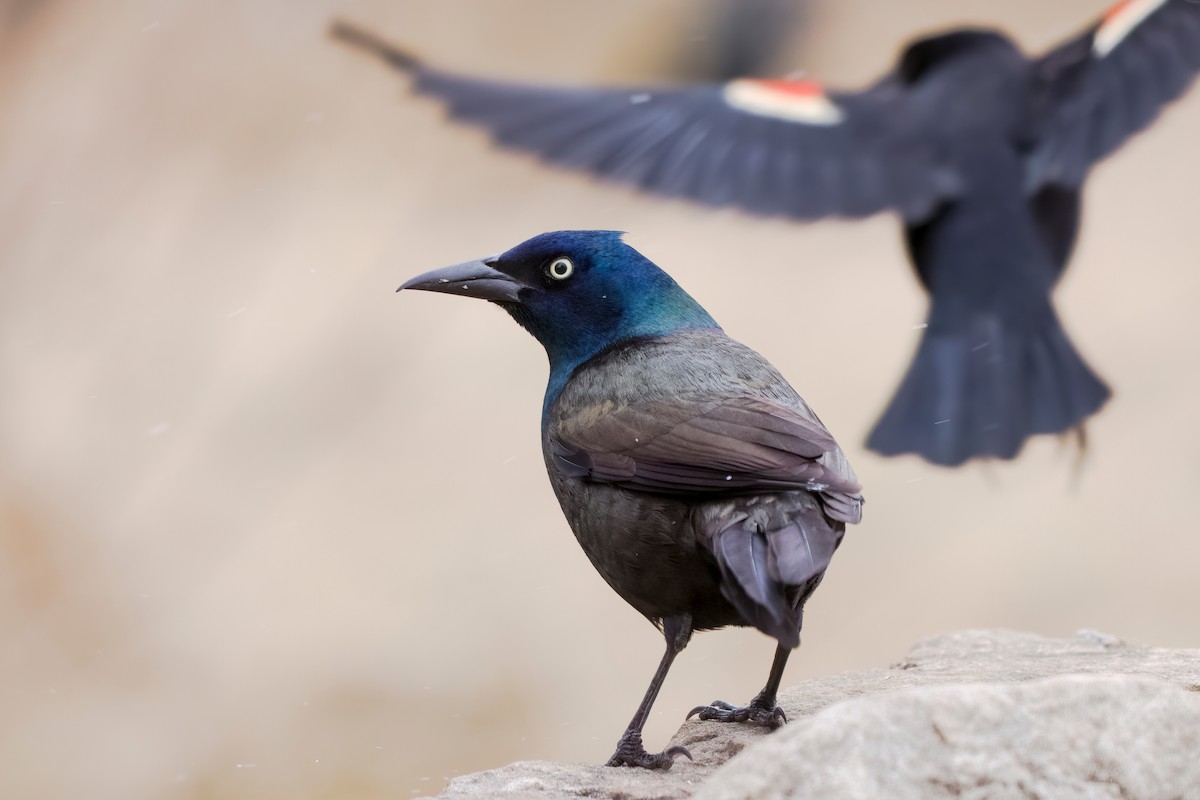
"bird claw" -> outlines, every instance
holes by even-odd
[[[606,766],[613,767],[625,766],[649,769],[664,770],[670,769],[676,757],[683,756],[690,760],[695,761],[688,748],[678,745],[672,745],[662,752],[653,754],[646,752],[640,734],[635,733],[631,734],[627,733],[618,743],[617,748],[612,757],[606,762]]]
[[[759,703],[756,698],[748,707],[736,707],[724,701],[716,700],[706,706],[699,706],[689,711],[686,720],[698,715],[700,720],[705,721],[709,720],[723,722],[749,722],[775,730],[787,723],[786,713],[778,706]]]

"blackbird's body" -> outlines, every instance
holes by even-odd
[[[958,464],[976,456],[1014,457],[1029,435],[1058,433],[1069,430],[1101,407],[1111,393],[1071,344],[1050,299],[1074,241],[1075,213],[1054,217],[1055,223],[1041,226],[1031,209],[1050,195],[1027,197],[1021,189],[1022,174],[1013,152],[985,139],[962,148],[960,173],[969,188],[958,202],[944,205],[930,219],[906,228],[906,242],[919,278],[930,298],[926,327],[911,366],[867,443],[884,454],[901,454],[919,447],[937,463]],[[1078,192],[1065,192],[1056,200],[1065,205],[1078,204]]]
[[[673,659],[696,631],[734,625],[755,627],[777,640],[776,656],[765,688],[741,709],[719,701],[693,710],[701,719],[777,726],[785,718],[775,698],[790,650],[798,646],[805,601],[821,581],[848,524],[860,521],[863,498],[855,476],[832,435],[784,378],[763,357],[726,336],[710,315],[666,274],[610,231],[562,231],[540,235],[502,254],[421,275],[400,287],[478,297],[500,305],[543,344],[551,366],[542,413],[542,442],[548,476],[570,526],[592,564],[618,594],[663,631],[667,649],[647,693],[608,764],[664,768],[687,750],[677,745],[655,755],[644,751],[640,733]]]
[[[374,51],[413,76],[415,90],[442,99],[454,119],[483,127],[503,146],[530,152],[554,164],[587,171],[656,193],[807,221],[827,216],[862,217],[891,209],[902,218],[910,260],[930,299],[927,326],[903,381],[867,439],[870,448],[887,455],[915,453],[936,464],[955,465],[974,458],[1013,458],[1031,435],[1076,430],[1105,403],[1110,391],[1074,348],[1056,315],[1050,295],[1070,257],[1080,225],[1081,193],[1091,168],[1152,122],[1163,108],[1185,91],[1200,71],[1200,3],[1196,0],[1122,0],[1080,34],[1037,57],[1027,57],[1001,32],[964,28],[909,43],[891,71],[862,91],[832,92],[809,80],[740,79],[720,84],[613,88],[532,86],[447,73],[350,26],[334,26],[335,36]]]

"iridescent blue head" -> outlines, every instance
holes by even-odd
[[[612,231],[558,231],[539,235],[501,254],[416,276],[399,288],[434,291],[477,297],[499,304],[540,341],[548,354],[551,372],[545,404],[551,404],[576,367],[612,345],[633,338],[660,336],[686,329],[719,329],[712,317],[662,270],[621,240],[621,233]]]

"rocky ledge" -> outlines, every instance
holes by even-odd
[[[697,761],[679,761],[668,773],[530,761],[456,778],[439,797],[454,800],[465,798],[663,800],[694,797],[698,800],[801,798],[973,798],[1135,799],[1200,798],[1200,650],[1173,650],[1132,646],[1093,631],[1081,631],[1075,639],[1056,639],[1005,631],[970,631],[918,641],[905,660],[892,667],[810,680],[785,690],[779,699],[791,723],[774,734],[745,726],[686,721],[672,740],[689,748]]]

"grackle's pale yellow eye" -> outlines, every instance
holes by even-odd
[[[566,257],[559,257],[550,262],[547,268],[547,272],[551,278],[561,281],[570,277],[574,271],[574,266],[572,261]]]

